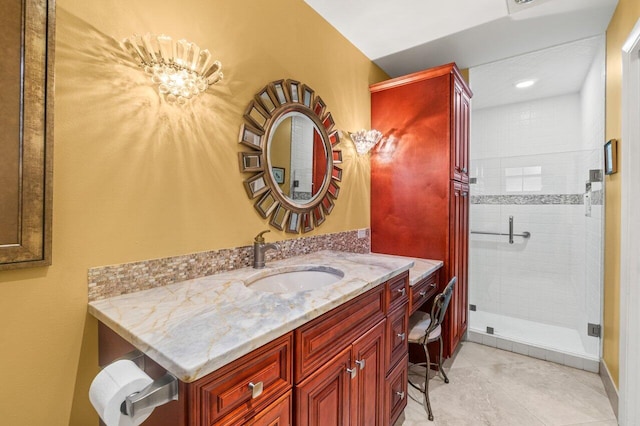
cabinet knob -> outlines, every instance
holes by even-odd
[[[469,196],[468,195],[468,192],[462,192],[462,196],[465,197]]]
[[[248,386],[252,392],[252,398],[256,398],[262,394],[263,390],[263,382],[258,382],[254,384],[253,382],[249,382]]]
[[[346,372],[350,374],[352,379],[354,379],[357,375],[357,368],[352,368],[354,369],[348,368],[346,368]]]
[[[405,395],[405,393],[400,391],[396,391],[396,395],[400,397],[401,400],[404,399]]]
[[[463,173],[467,173],[468,170],[467,167],[463,167],[462,170]]]
[[[436,283],[432,283],[431,282],[430,287],[435,288],[437,286]]]
[[[365,361],[364,359],[362,360],[356,360],[355,363],[359,366],[360,370],[363,370],[365,366]]]
[[[419,295],[422,297],[425,297],[427,293],[427,291],[425,290],[421,290],[423,291],[420,291]]]
[[[398,332],[397,337],[399,337],[401,341],[404,341],[406,337],[406,334],[404,333],[399,333]]]
[[[403,288],[397,289],[397,292],[402,293],[400,294],[404,296],[406,294],[406,290],[403,286]]]

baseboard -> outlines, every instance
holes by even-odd
[[[615,415],[618,420],[618,410],[619,398],[618,391],[611,377],[611,375],[606,365],[603,360],[600,360],[600,364],[599,373],[607,395]]]

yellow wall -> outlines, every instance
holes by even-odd
[[[251,244],[253,236],[268,226],[246,197],[238,167],[238,135],[244,109],[255,93],[270,81],[289,77],[306,83],[322,96],[340,129],[351,130],[369,126],[370,112],[368,85],[387,76],[300,0],[183,0],[179,1],[123,0],[57,0],[57,14],[53,239],[53,265],[48,268],[0,272],[0,423],[13,426],[92,425],[98,422],[86,396],[90,382],[98,370],[96,321],[87,314],[87,269],[91,267]],[[163,105],[144,74],[119,50],[116,41],[135,33],[156,32],[190,40],[213,51],[223,64],[225,79],[210,92],[187,108]],[[369,226],[369,160],[357,157],[350,141],[343,141],[344,172],[340,199],[319,233],[330,233]],[[268,240],[292,238],[273,229]]]
[[[617,386],[619,377],[619,355],[620,333],[619,323],[620,301],[620,272],[619,268],[620,256],[620,192],[621,174],[617,173],[606,177],[605,224],[605,273],[604,296],[604,339],[603,358]],[[622,82],[621,55],[622,46],[636,22],[640,17],[640,3],[636,0],[620,0],[606,33],[607,42],[606,97],[606,139],[619,139],[618,153],[625,141],[620,140],[621,132],[621,86]],[[618,154],[618,171],[620,171],[621,158]]]

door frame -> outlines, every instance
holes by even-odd
[[[640,123],[637,118],[640,114],[640,20],[638,20],[622,49],[622,130],[620,147],[622,155],[621,204],[620,286],[620,372],[619,417],[620,425],[630,425],[640,418],[640,408],[637,403],[640,397],[640,366],[637,361],[640,357],[640,289],[638,285],[640,274],[640,265],[637,260],[640,256],[640,221],[637,214],[640,208]]]

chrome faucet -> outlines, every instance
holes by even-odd
[[[265,238],[264,240],[263,234],[271,231],[267,230],[261,232],[255,237],[253,246],[254,248],[254,253],[253,268],[260,269],[265,267],[265,252],[270,249],[280,250],[280,245],[276,243],[265,243]]]

